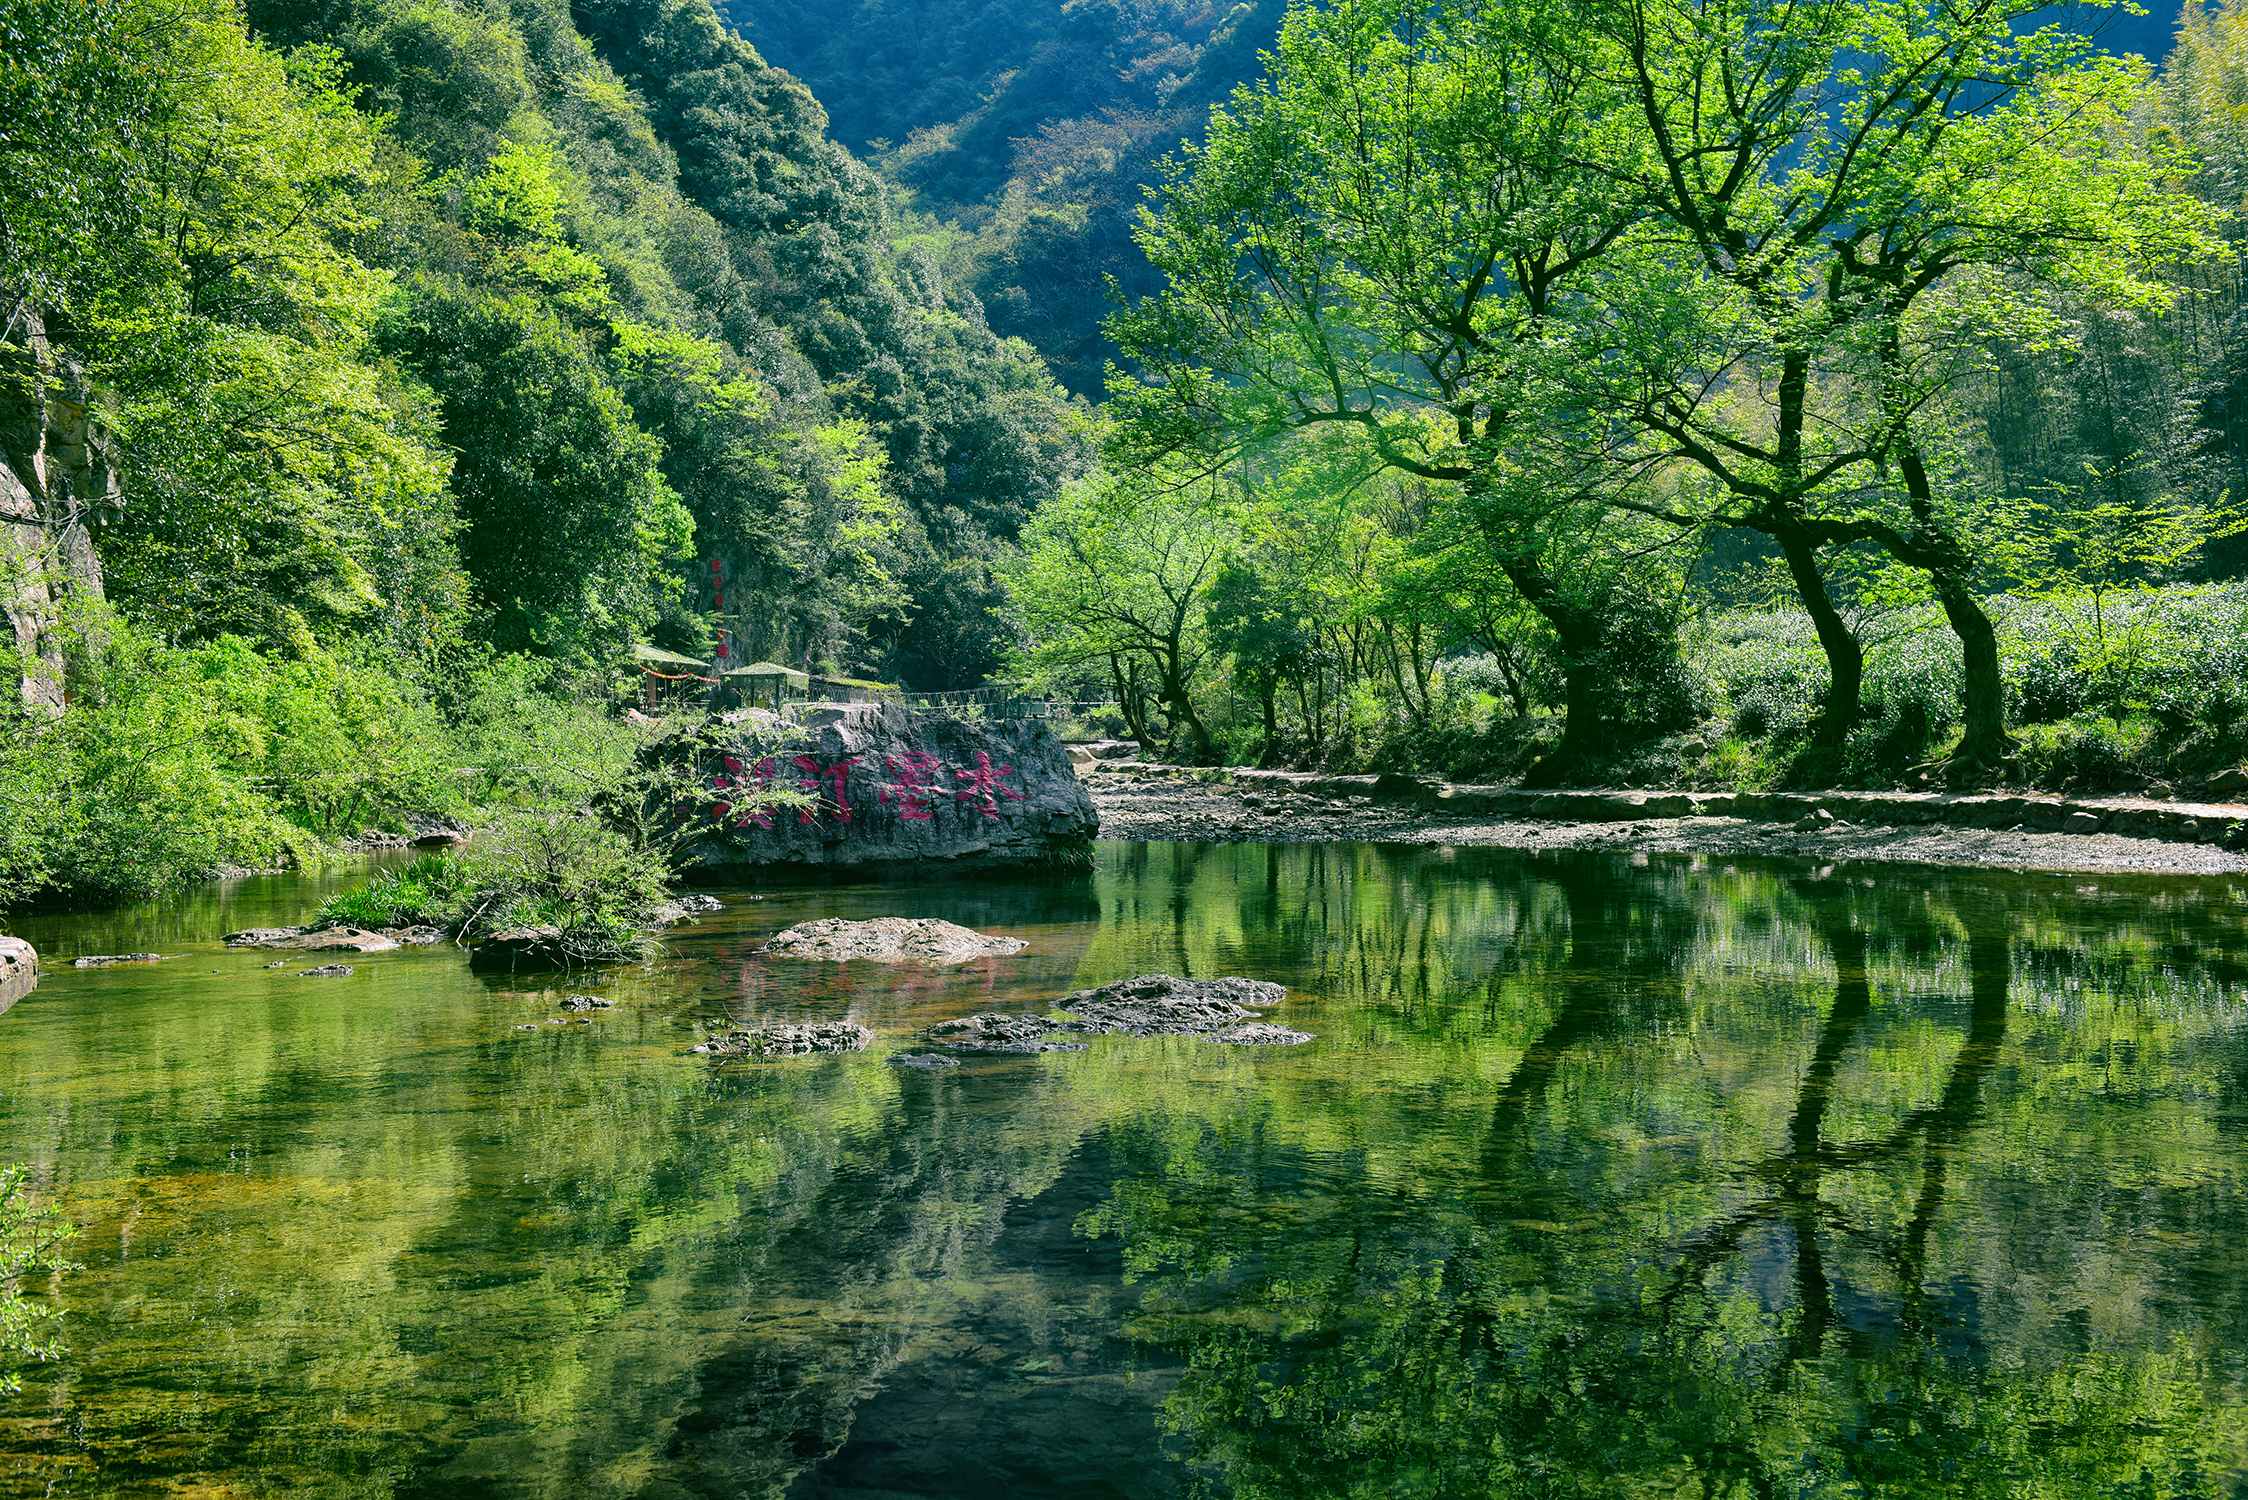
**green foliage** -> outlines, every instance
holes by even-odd
[[[421,282],[382,329],[381,345],[415,370],[438,393],[446,438],[460,449],[452,482],[464,523],[460,550],[493,644],[501,650],[564,654],[624,643],[651,626],[657,609],[659,565],[690,545],[691,523],[660,473],[661,443],[633,425],[630,410],[559,315],[534,303],[477,298],[434,282]]]
[[[22,1293],[24,1279],[37,1269],[60,1273],[71,1268],[57,1253],[76,1235],[76,1227],[53,1206],[36,1204],[31,1197],[25,1168],[11,1166],[0,1169],[0,1394],[14,1394],[20,1390],[19,1370],[24,1361],[43,1362],[56,1358],[62,1351],[61,1341],[51,1330],[57,1315],[53,1309],[27,1299]]]
[[[347,925],[373,929],[418,925],[450,925],[462,919],[471,907],[466,899],[472,890],[464,863],[452,854],[440,853],[420,856],[407,864],[381,873],[362,887],[328,898],[315,912],[311,925],[322,927]]]
[[[313,916],[314,925],[356,925],[378,929],[409,925],[437,925],[463,941],[514,928],[550,926],[560,929],[559,947],[574,961],[599,962],[645,956],[666,897],[669,872],[659,851],[639,843],[589,810],[550,807],[509,810],[464,853],[426,855],[324,902]]]

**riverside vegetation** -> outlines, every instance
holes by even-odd
[[[945,41],[974,18],[936,6],[859,83],[831,64],[865,16],[822,41],[786,6],[736,7],[836,94],[872,165],[827,138],[824,107],[696,1],[481,8],[415,0],[0,0],[0,280],[9,399],[85,399],[120,478],[116,497],[46,497],[91,539],[102,583],[32,630],[68,690],[66,711],[12,710],[0,742],[0,903],[113,901],[307,854],[358,829],[572,806],[589,775],[629,759],[614,710],[635,640],[702,655],[724,618],[734,651],[935,688],[1023,680],[1178,758],[1583,780],[1844,784],[2017,779],[2073,789],[2194,788],[2239,761],[2248,415],[2238,203],[2241,15],[2188,10],[2164,73],[2087,41],[2104,16],[1991,0],[1941,15],[1895,0],[1786,12],[1706,0],[1299,7],[1290,14],[1074,11],[1028,48],[987,117],[945,116],[985,57]],[[984,309],[1064,294],[1023,268],[1046,254],[1138,265],[1101,337],[1120,358],[1096,411],[1082,308],[1034,350]],[[1119,82],[1063,97],[1057,58],[1104,55]],[[1114,185],[1137,172],[1159,188],[1127,251]],[[1723,75],[1766,80],[1723,112],[1695,107]],[[52,561],[11,552],[11,580]]]
[[[1118,728],[1177,757],[1587,781],[1645,776],[1807,784],[2022,780],[2104,790],[2200,782],[2241,761],[2242,461],[2239,64],[2248,22],[2233,6],[2186,10],[2165,72],[2097,46],[2098,7],[2065,15],[1999,0],[1940,10],[1882,0],[1808,10],[1703,0],[1489,7],[1382,3],[1292,9],[1261,81],[1242,87],[1163,176],[1137,234],[1164,285],[1108,320],[1125,360],[1110,385],[1108,463],[1034,517],[1013,592],[1045,680],[1119,700]]]

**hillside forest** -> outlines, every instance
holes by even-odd
[[[363,829],[585,803],[631,767],[632,647],[789,665],[933,690],[1019,682],[1181,760],[1428,770],[1463,778],[1757,785],[2022,781],[2100,790],[2198,786],[2248,751],[2248,374],[2246,17],[2191,6],[2142,60],[2120,10],[1853,0],[1810,11],[1725,0],[1036,5],[669,0],[0,0],[0,426],[13,483],[6,556],[24,691],[0,730],[0,902],[111,900],[316,851]]]

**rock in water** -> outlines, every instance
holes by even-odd
[[[846,1021],[769,1026],[721,1033],[690,1049],[691,1053],[715,1055],[741,1055],[767,1057],[844,1052],[862,1050],[872,1041],[873,1033],[866,1027]]]
[[[1210,1034],[1206,1039],[1212,1042],[1235,1045],[1296,1045],[1314,1039],[1314,1034],[1296,1031],[1270,1023],[1257,1021]]]
[[[31,944],[19,938],[0,934],[0,1010],[4,1010],[37,986],[41,977],[37,953]]]
[[[941,1023],[924,1033],[939,1044],[961,1050],[1026,1054],[1086,1050],[1085,1042],[1058,1040],[1055,1034],[1077,1029],[1070,1023],[1037,1016],[986,1013]]]
[[[343,977],[351,975],[354,971],[352,966],[340,964],[330,964],[301,971],[300,977]]]
[[[1232,1028],[1254,1016],[1249,1006],[1275,1005],[1285,998],[1284,985],[1235,977],[1204,980],[1184,979],[1166,975],[1145,975],[1073,994],[1056,1003],[1058,1008],[1077,1018],[1077,1029],[1147,1036],[1210,1033]]]
[[[720,720],[726,739],[715,751],[683,738],[660,741],[645,753],[676,765],[691,765],[710,801],[676,814],[701,821],[705,831],[687,847],[688,862],[721,877],[749,869],[807,867],[865,875],[929,867],[1052,865],[1087,861],[1099,818],[1063,747],[1042,719],[988,720],[888,703],[797,711],[798,723],[752,709]],[[756,793],[767,787],[805,793],[817,800],[804,809],[755,810]]]
[[[889,1064],[925,1070],[936,1070],[960,1066],[959,1060],[934,1053],[919,1054],[896,1054],[887,1059]]]
[[[614,1002],[607,998],[588,995],[572,995],[559,1002],[559,1009],[579,1013],[614,1008]]]
[[[500,930],[481,937],[470,950],[470,967],[476,970],[535,970],[567,967],[568,957],[563,948],[561,928],[552,924]]]
[[[1000,936],[986,936],[955,924],[935,919],[880,918],[864,921],[824,919],[798,924],[773,937],[759,952],[776,956],[838,961],[858,959],[892,963],[954,964],[985,956],[1017,953],[1029,946],[1023,940]]]
[[[370,953],[394,950],[401,945],[398,940],[377,932],[344,926],[315,930],[302,928],[252,929],[226,934],[223,940],[229,947],[248,947],[309,952],[340,951]]]
[[[154,953],[112,955],[92,955],[80,957],[73,960],[74,967],[82,969],[127,964],[150,963],[164,960],[170,956]]]

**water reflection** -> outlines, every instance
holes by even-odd
[[[0,1494],[638,1495],[2240,1495],[2248,1492],[2248,991],[2248,905],[2230,884],[1927,875],[1373,847],[1110,845],[1092,881],[778,892],[682,935],[666,962],[600,982],[619,1006],[590,1027],[543,1027],[556,995],[535,980],[485,980],[445,952],[373,956],[350,981],[303,981],[217,949],[219,930],[292,917],[318,894],[300,881],[31,936],[49,951],[183,950],[158,969],[60,974],[0,1023],[0,1125],[88,1228],[65,1298],[73,1351],[0,1420]],[[1104,1037],[1088,1053],[988,1059],[929,1076],[867,1056],[756,1067],[683,1056],[703,1023],[848,1014],[902,1042],[929,1022],[1150,970],[1282,978],[1294,992],[1277,1018],[1320,1037],[1299,1050]],[[945,975],[771,966],[752,951],[770,932],[811,915],[937,915],[1030,937],[1031,952]]]

